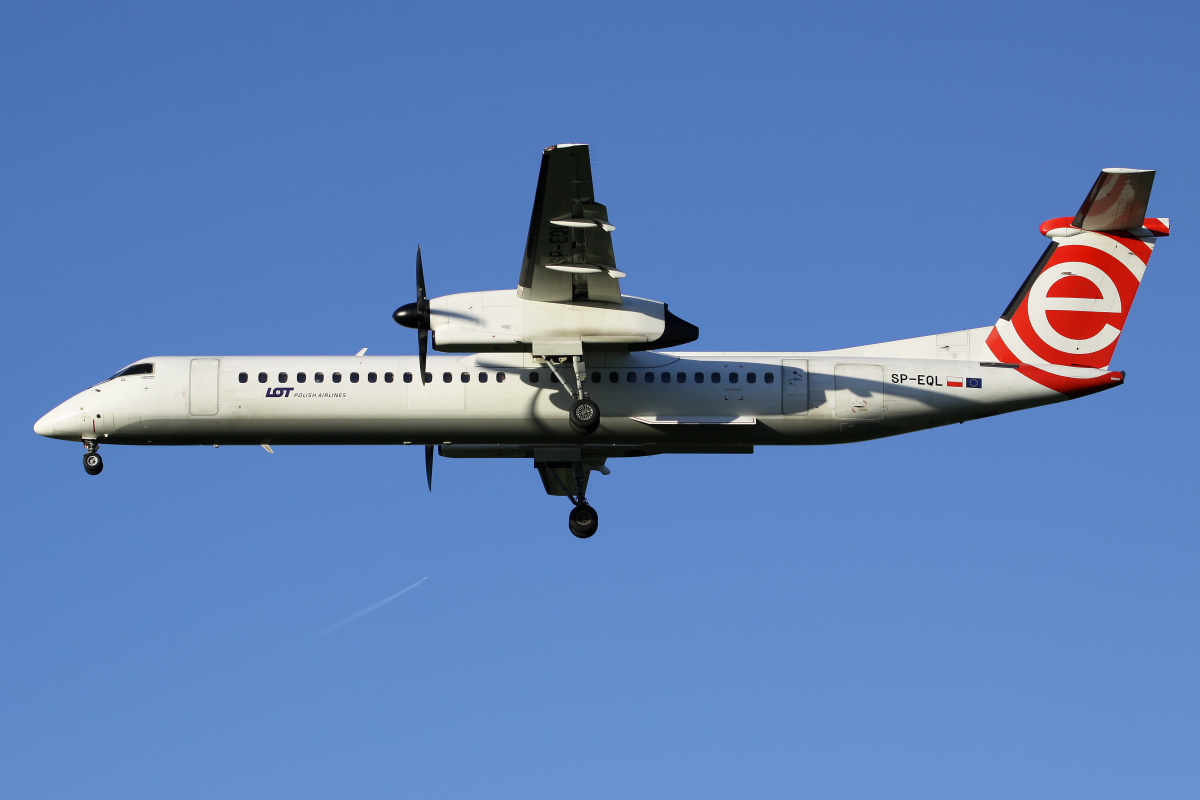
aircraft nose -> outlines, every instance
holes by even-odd
[[[34,432],[42,436],[47,437],[51,436],[53,429],[53,424],[52,417],[55,412],[50,412],[38,419],[33,426]]]
[[[78,412],[73,402],[69,401],[58,406],[37,420],[34,425],[34,432],[42,436],[53,438],[60,438],[66,435],[70,438],[78,437]]]

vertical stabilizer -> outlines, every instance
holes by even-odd
[[[1052,241],[987,337],[980,360],[1031,365],[1037,372],[1067,380],[1047,379],[1057,389],[1082,376],[1081,370],[1103,370],[1108,368],[1157,238],[1169,234],[1169,220],[1144,218],[1155,172],[1146,170],[1106,169],[1101,173],[1076,216],[1047,220],[1040,229]]]

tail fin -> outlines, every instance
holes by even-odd
[[[1157,238],[1169,234],[1169,220],[1144,217],[1155,173],[1148,170],[1103,169],[1076,216],[1047,220],[1040,231],[1052,241],[989,334],[980,360],[1036,365],[1034,372],[1066,377],[1078,375],[1081,368],[1094,370],[1108,367]]]

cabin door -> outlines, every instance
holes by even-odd
[[[782,359],[782,410],[784,414],[806,414],[808,410],[808,380],[807,359]]]
[[[190,414],[196,416],[206,416],[217,415],[219,406],[218,391],[219,359],[198,358],[191,360],[190,382],[188,397]]]

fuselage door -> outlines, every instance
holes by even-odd
[[[884,414],[883,391],[883,375],[881,366],[864,364],[838,364],[835,369],[835,413],[838,418],[871,420],[883,418]]]
[[[806,414],[808,410],[808,364],[807,359],[782,359],[782,413],[787,414]]]
[[[188,397],[190,414],[198,416],[209,416],[218,414],[218,394],[219,359],[198,358],[191,360],[190,381]]]

